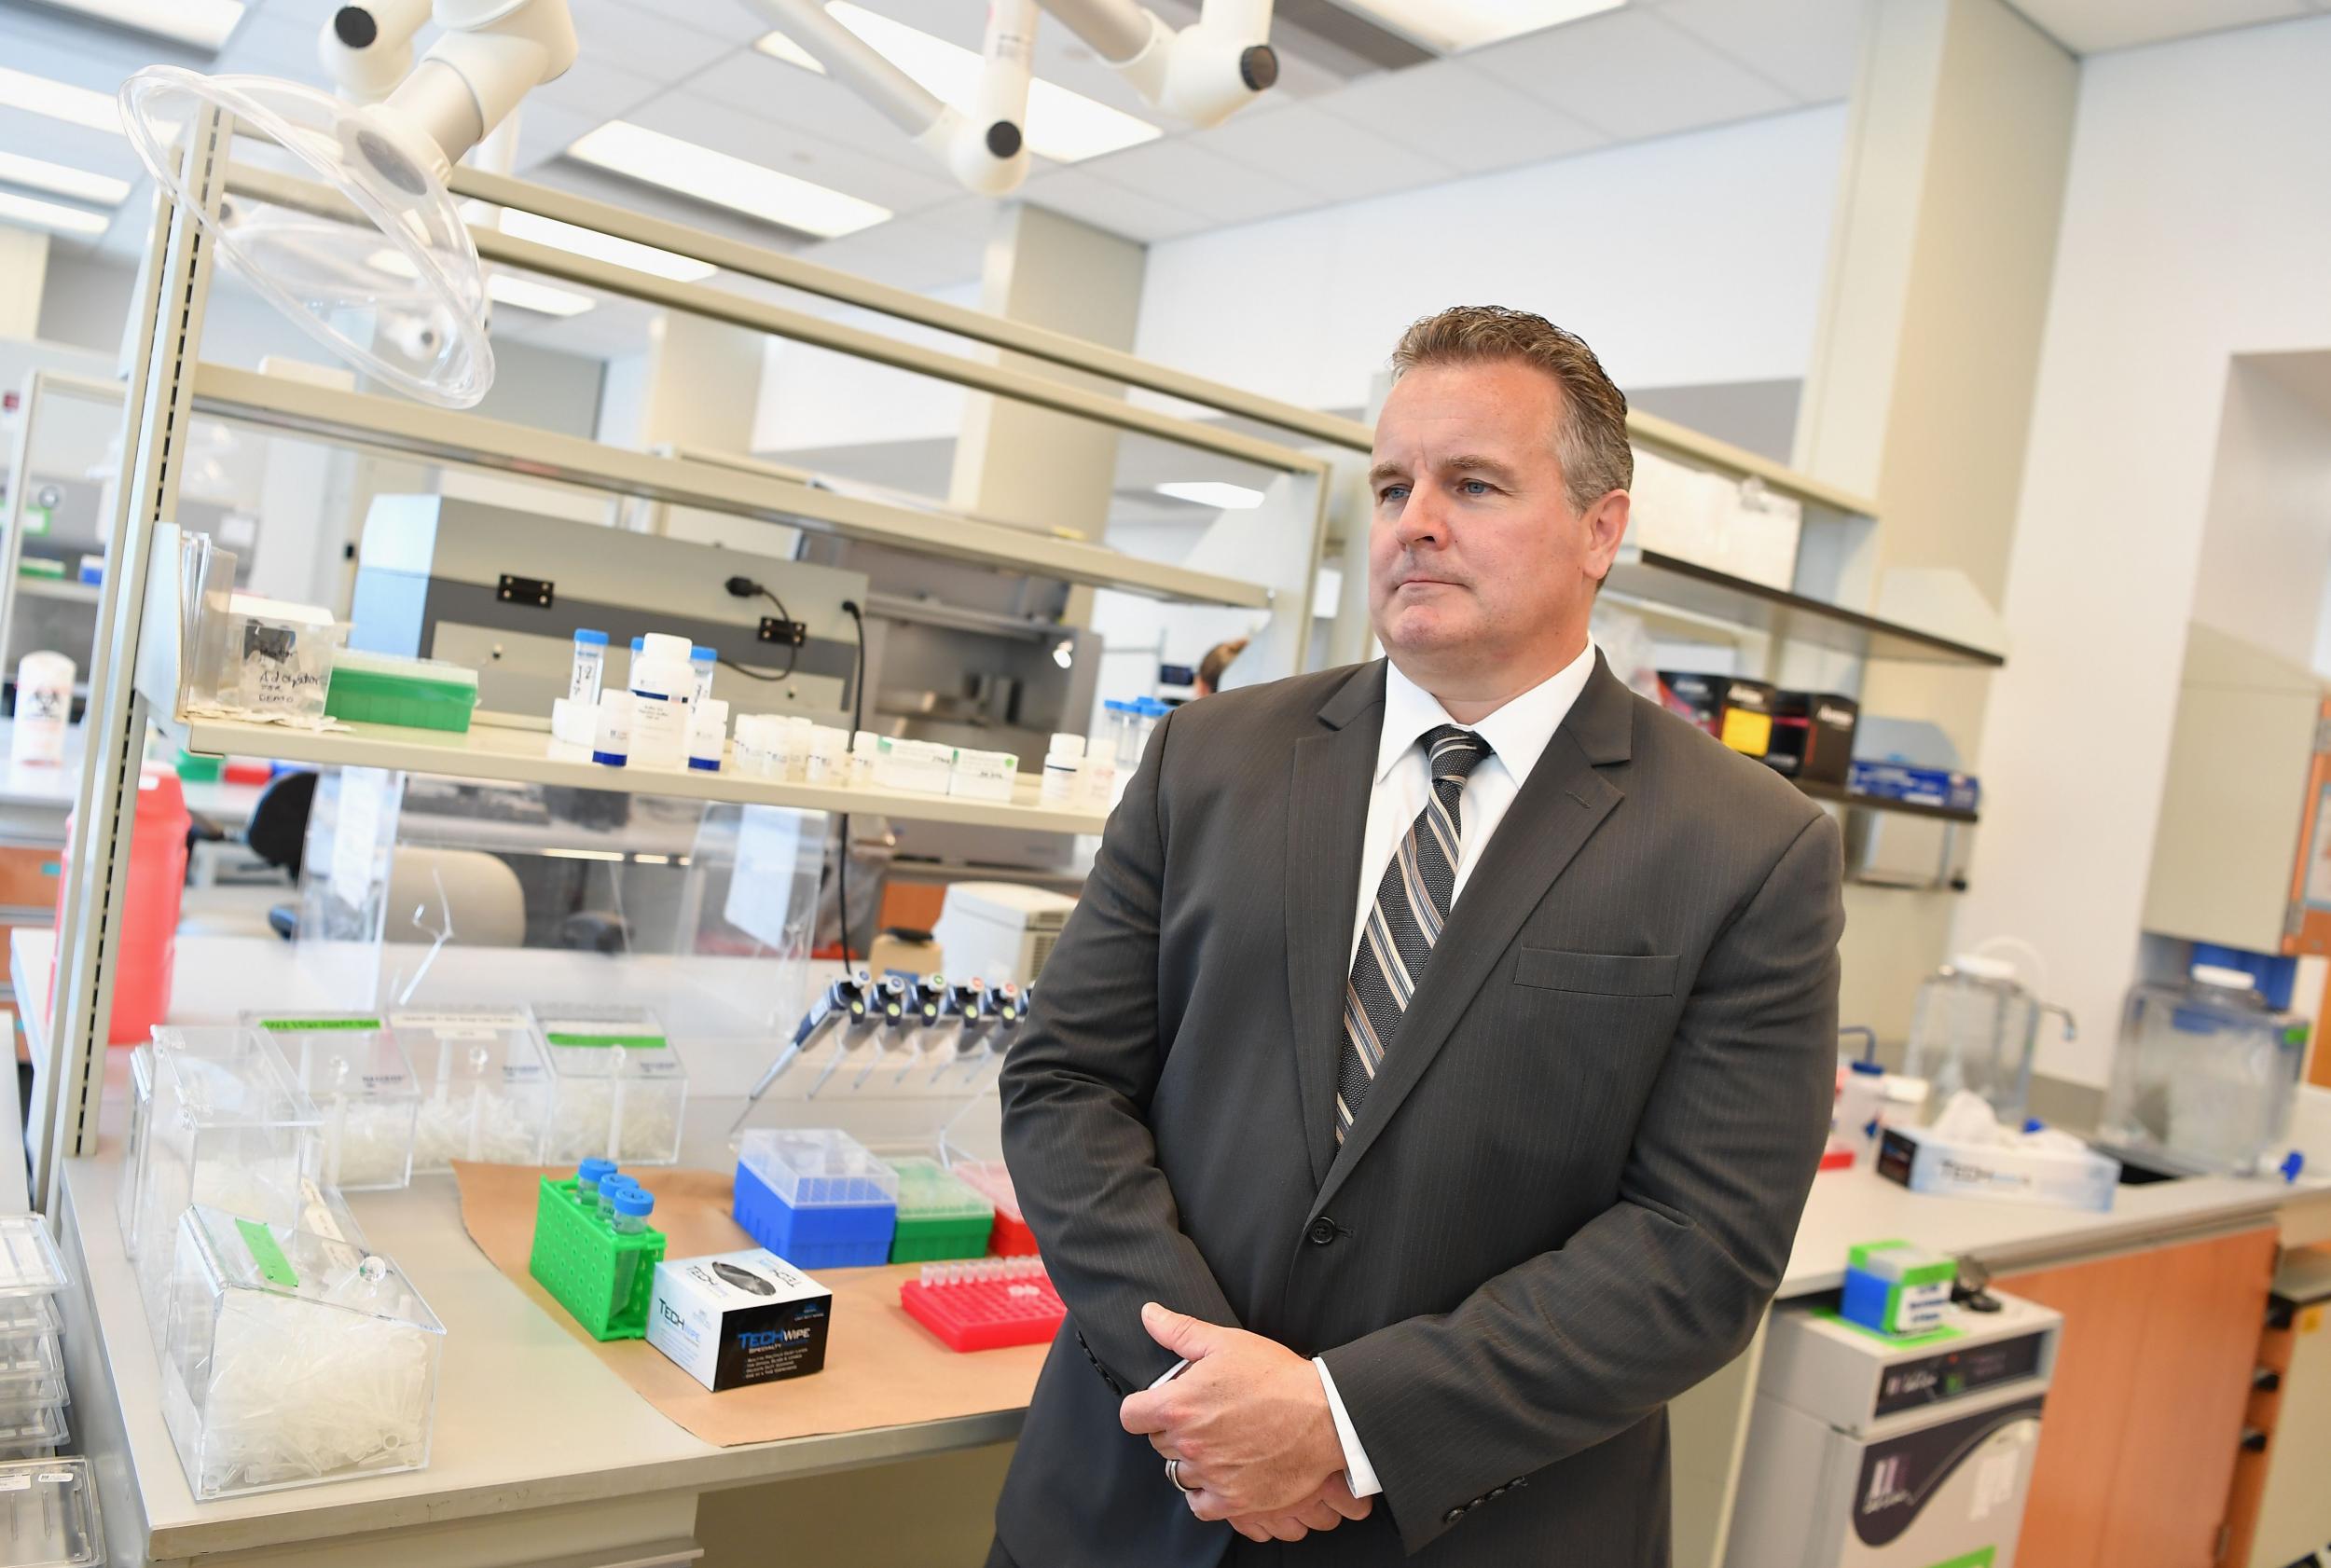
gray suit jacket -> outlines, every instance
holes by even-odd
[[[1664,1405],[1742,1351],[1778,1284],[1826,1135],[1834,1076],[1841,864],[1836,826],[1786,780],[1632,693],[1598,665],[1469,877],[1347,1142],[1338,1148],[1331,1121],[1351,929],[1367,868],[1359,862],[1384,708],[1381,661],[1209,697],[1164,721],[1110,821],[1083,899],[1043,970],[1031,1021],[1003,1071],[1004,1143],[1019,1197],[1070,1315],[1046,1364],[999,1508],[999,1538],[1023,1568],[1216,1564],[1235,1537],[1191,1517],[1146,1440],[1122,1432],[1118,1403],[1172,1365],[1138,1317],[1147,1300],[1324,1356],[1385,1491],[1370,1520],[1249,1556],[1299,1564],[1562,1564],[1568,1568],[1664,1568],[1669,1536]]]

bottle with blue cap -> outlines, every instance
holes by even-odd
[[[643,1233],[647,1229],[647,1217],[654,1212],[655,1197],[634,1180],[617,1189],[612,1203],[612,1223],[616,1234],[632,1235]]]
[[[692,703],[698,707],[710,698],[718,659],[718,650],[705,645],[692,645],[689,661],[694,681]]]
[[[637,1185],[633,1177],[625,1173],[615,1172],[602,1177],[600,1187],[596,1208],[600,1218],[612,1223],[614,1200],[628,1189]]]
[[[573,636],[573,652],[568,699],[580,707],[593,708],[597,707],[602,688],[608,638],[606,632],[586,628],[576,630]]]
[[[576,1194],[578,1202],[587,1208],[596,1208],[600,1186],[605,1179],[618,1172],[614,1162],[600,1157],[589,1157],[579,1162],[576,1173]]]

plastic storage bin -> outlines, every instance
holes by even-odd
[[[2268,1007],[2244,971],[2196,964],[2186,985],[2141,983],[2131,989],[2100,1129],[2101,1141],[2185,1173],[2254,1174],[2264,1166],[2286,1140],[2307,1048],[2309,1029],[2302,1017]]]
[[[158,769],[142,770],[115,964],[115,989],[105,1034],[110,1046],[132,1046],[145,1041],[169,1012],[175,970],[174,946],[188,860],[188,834],[192,820],[177,777]],[[77,834],[77,811],[67,818],[65,861]],[[57,921],[62,925],[64,887],[59,878]],[[50,976],[55,984],[55,960],[52,955]]]
[[[146,1123],[151,1108],[153,1093],[153,1052],[150,1043],[141,1043],[129,1052],[128,1073],[130,1098],[122,1166],[117,1185],[117,1215],[126,1254],[134,1259],[136,1237],[132,1213],[139,1188],[138,1162],[146,1143]]]
[[[193,1494],[200,1500],[422,1467],[428,1463],[444,1329],[421,1295],[390,1261],[342,1242],[266,1224],[198,1204],[183,1216],[174,1242],[161,1344],[163,1416]]]
[[[397,1189],[409,1184],[419,1095],[412,1067],[379,1013],[353,1013],[277,1016],[245,1013],[242,1022],[264,1032],[283,1052],[295,1080],[319,1111],[323,1152],[318,1176],[324,1184],[349,1190]]]
[[[2017,983],[2012,963],[1981,954],[1961,955],[1920,984],[1908,1047],[1906,1072],[1929,1082],[1936,1105],[1963,1089],[1983,1096],[2005,1125],[2021,1128],[2026,1118],[2038,1022],[2043,1011],[2061,1012]]]
[[[0,1538],[0,1561],[13,1568],[96,1568],[106,1561],[100,1506],[88,1459],[77,1457],[28,1459],[0,1465],[0,1515],[5,1515],[5,1536]]]
[[[531,1023],[520,1010],[480,1007],[393,1012],[391,1026],[420,1080],[421,1094],[413,1160],[414,1174],[448,1172],[454,1160],[539,1165],[549,1119],[554,1081]]]
[[[897,1221],[888,1261],[898,1263],[980,1258],[986,1254],[995,1215],[994,1204],[930,1158],[906,1158],[889,1161],[898,1178]]]
[[[59,1407],[70,1403],[56,1331],[51,1329],[0,1336],[0,1412],[42,1407]]]
[[[324,718],[335,653],[345,641],[350,628],[321,609],[235,592],[229,601],[227,618],[225,661],[217,687],[221,704],[246,711],[311,723]]]
[[[685,1068],[655,1013],[638,1007],[559,1004],[535,1008],[537,1025],[553,1074],[553,1098],[544,1163],[565,1164],[594,1155],[613,1159],[620,1165],[669,1165],[677,1160],[687,1090]]]
[[[899,1174],[837,1128],[749,1131],[739,1142],[732,1215],[761,1246],[804,1270],[888,1263],[899,1216]]]
[[[1037,1242],[1025,1219],[1009,1170],[1001,1160],[961,1162],[951,1167],[955,1176],[993,1204],[995,1216],[987,1251],[998,1257],[1035,1256],[1039,1251]]]
[[[477,671],[439,660],[414,658],[341,648],[334,655],[324,711],[340,720],[466,734],[478,700]]]
[[[530,1259],[530,1272],[593,1337],[601,1341],[642,1338],[645,1332],[656,1263],[665,1256],[666,1237],[652,1226],[635,1234],[618,1234],[607,1220],[578,1201],[575,1180],[545,1178],[540,1182],[536,1225]]]
[[[130,1151],[137,1186],[130,1213],[137,1269],[150,1324],[159,1329],[182,1215],[196,1203],[285,1227],[295,1227],[324,1199],[316,1176],[321,1158],[320,1116],[270,1039],[255,1029],[230,1027],[155,1030],[152,1046],[153,1088],[142,1148]]]

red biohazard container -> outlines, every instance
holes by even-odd
[[[166,1020],[174,966],[174,942],[186,871],[190,820],[179,779],[172,773],[147,769],[140,778],[119,939],[114,945],[114,997],[106,1039],[114,1046],[134,1045],[149,1039],[151,1028]],[[67,818],[65,862],[70,865],[78,822]],[[60,876],[58,918],[63,918],[63,878]]]

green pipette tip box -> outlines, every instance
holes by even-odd
[[[932,1160],[901,1159],[887,1162],[899,1176],[897,1219],[889,1260],[893,1264],[981,1258],[986,1255],[994,1220],[994,1204]]]
[[[665,1255],[666,1236],[652,1227],[638,1234],[618,1234],[592,1210],[586,1211],[578,1197],[576,1180],[545,1177],[540,1181],[536,1226],[530,1259],[530,1272],[590,1335],[600,1341],[644,1338],[656,1265]]]

